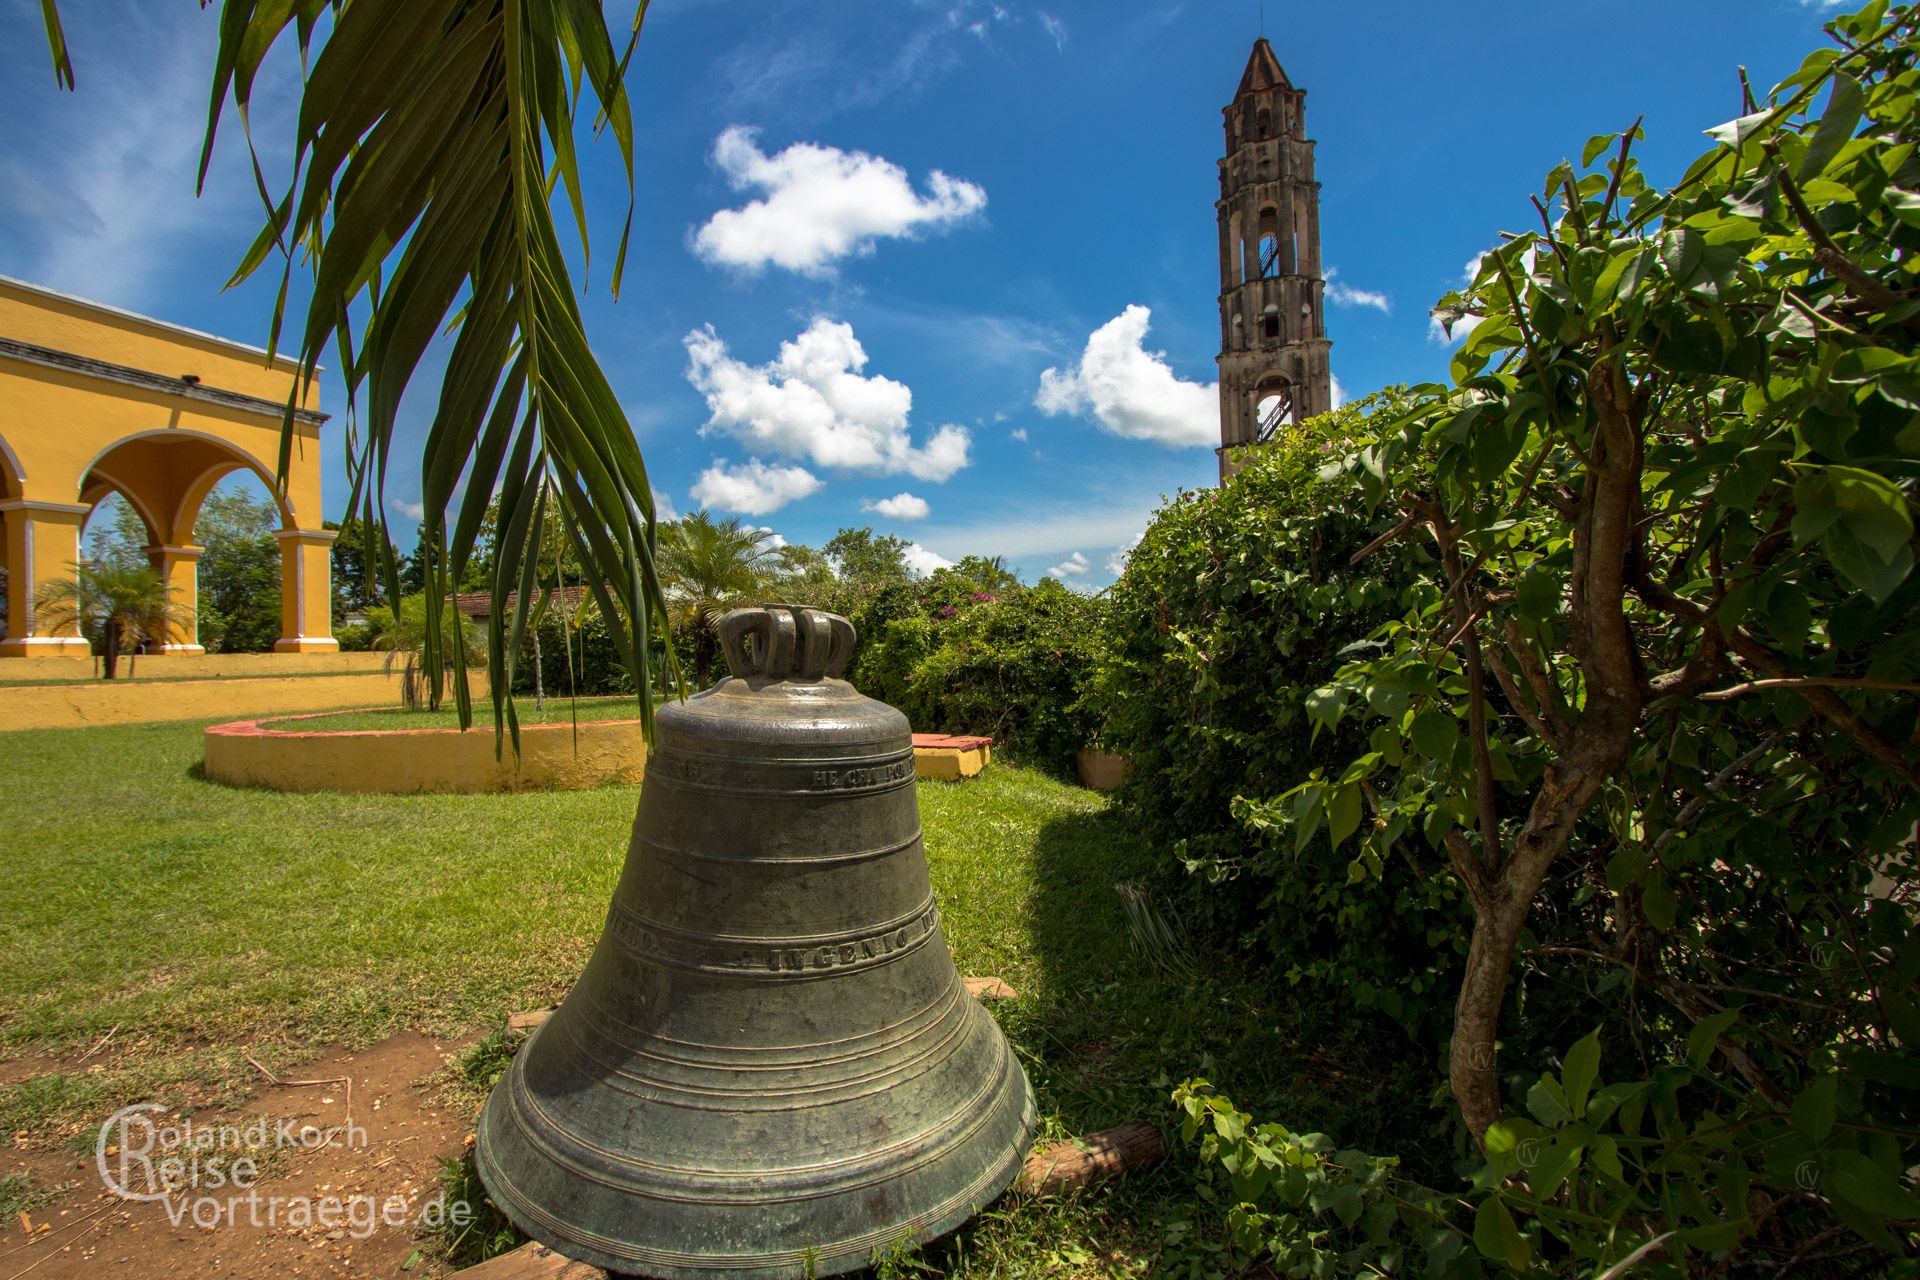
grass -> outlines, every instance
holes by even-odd
[[[439,711],[409,710],[396,707],[351,712],[314,719],[283,718],[261,722],[266,728],[300,732],[339,732],[373,730],[459,729],[458,715],[448,700]],[[537,710],[532,696],[521,695],[515,698],[516,713],[522,726],[557,725],[611,719],[639,719],[638,700],[626,697],[583,699],[573,703],[563,698],[548,697],[545,711]],[[472,717],[474,731],[493,733],[492,705],[484,698],[475,698]]]
[[[198,723],[0,734],[0,810],[9,814],[8,853],[0,877],[0,1058],[42,1053],[69,1060],[113,1030],[112,1067],[49,1072],[0,1091],[0,1129],[55,1143],[127,1101],[206,1102],[234,1096],[257,1083],[242,1049],[279,1070],[331,1043],[362,1045],[409,1027],[449,1038],[494,1027],[506,1012],[547,1002],[567,988],[598,935],[624,856],[638,788],[561,793],[415,797],[277,793],[223,788],[198,779]],[[1167,1090],[1183,1077],[1205,1074],[1249,1111],[1365,1147],[1376,1136],[1422,1128],[1426,1098],[1381,1064],[1395,1059],[1332,1016],[1303,1011],[1240,964],[1187,939],[1170,949],[1114,886],[1149,881],[1157,859],[1103,797],[1001,763],[969,783],[918,786],[930,866],[950,945],[964,974],[998,974],[1021,992],[1018,1001],[990,1003],[1034,1083],[1048,1140],[1144,1119],[1173,1129]],[[1193,1159],[1180,1151],[1158,1169],[1059,1203],[1007,1200],[915,1263],[960,1276],[1113,1275],[1178,1264],[1217,1236],[1218,1209],[1196,1208]],[[471,1098],[504,1060],[497,1047],[476,1049],[465,1069]]]

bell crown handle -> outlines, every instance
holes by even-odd
[[[730,610],[715,625],[732,676],[743,679],[753,678],[814,680],[840,677],[851,657],[856,637],[855,628],[847,618],[808,606],[774,604]]]

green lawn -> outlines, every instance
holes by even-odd
[[[637,787],[563,793],[409,797],[279,793],[225,788],[199,779],[199,723],[0,734],[0,810],[9,816],[0,906],[0,1057],[77,1054],[113,1029],[119,1066],[45,1075],[0,1092],[0,1130],[57,1142],[122,1103],[151,1098],[185,1104],[230,1098],[257,1079],[238,1053],[289,1066],[328,1043],[366,1044],[409,1026],[447,1037],[478,1031],[565,990],[597,937],[625,851]],[[998,762],[977,781],[919,786],[928,853],[949,939],[963,973],[1001,975],[1021,992],[1018,1002],[994,1005],[1037,1090],[1046,1138],[1144,1119],[1170,1125],[1169,1085],[1198,1073],[1224,1086],[1243,1108],[1362,1144],[1386,1126],[1417,1122],[1426,1101],[1386,1076],[1364,1044],[1290,1011],[1286,996],[1204,949],[1184,976],[1162,972],[1133,950],[1118,882],[1142,879],[1154,859],[1102,797]],[[1143,1266],[1192,1219],[1192,1162],[1181,1153],[1160,1169],[1060,1206],[997,1209],[933,1258],[953,1275],[1103,1273],[1108,1248]]]

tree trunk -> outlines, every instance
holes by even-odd
[[[118,653],[118,638],[117,629],[110,623],[105,627],[103,661],[104,679],[111,680],[116,678]]]
[[[533,630],[534,679],[537,711],[544,712],[543,661],[538,626],[536,625]]]
[[[1476,915],[1466,970],[1457,999],[1449,1068],[1450,1086],[1474,1140],[1484,1149],[1486,1132],[1503,1110],[1495,1045],[1515,947],[1548,868],[1567,843],[1580,816],[1629,753],[1645,702],[1638,647],[1625,613],[1626,579],[1640,509],[1643,454],[1639,420],[1625,373],[1606,347],[1591,368],[1587,383],[1596,421],[1593,442],[1574,524],[1574,561],[1570,584],[1568,644],[1579,667],[1585,695],[1580,716],[1534,794],[1525,821],[1507,849],[1500,848],[1497,830],[1487,834],[1477,859],[1462,834],[1449,838],[1449,853],[1472,898]]]
[[[701,622],[696,622],[694,633],[694,648],[696,684],[699,689],[705,689],[708,684],[715,648],[714,638],[709,628]]]

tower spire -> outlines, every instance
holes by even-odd
[[[1216,203],[1221,251],[1220,472],[1223,481],[1233,473],[1241,449],[1270,442],[1294,424],[1331,409],[1330,343],[1325,335],[1319,225],[1319,184],[1314,175],[1314,144],[1304,133],[1304,91],[1293,86],[1264,34],[1256,40],[1232,102],[1223,111],[1227,149],[1220,163],[1220,197]]]

